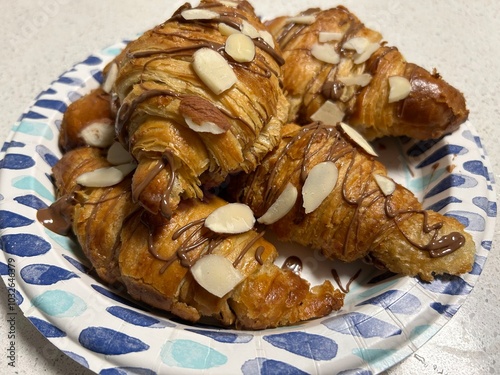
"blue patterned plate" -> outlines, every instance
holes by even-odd
[[[496,214],[496,202],[487,158],[479,139],[470,123],[466,123],[456,133],[434,142],[419,142],[402,139],[383,139],[375,143],[392,176],[411,189],[424,202],[424,206],[458,218],[473,236],[477,245],[476,263],[471,273],[458,277],[441,278],[428,285],[413,278],[388,275],[362,264],[340,265],[324,261],[319,254],[304,255],[299,248],[282,248],[282,258],[298,251],[304,264],[304,276],[317,284],[323,276],[332,278],[331,269],[337,269],[343,285],[360,271],[352,285],[343,310],[328,317],[292,327],[252,332],[246,332],[188,325],[152,311],[129,300],[118,290],[112,290],[87,274],[89,264],[73,240],[48,231],[36,221],[36,211],[54,201],[54,190],[50,180],[51,168],[60,156],[57,145],[57,135],[63,114],[69,103],[99,85],[102,67],[125,46],[120,43],[89,57],[61,76],[36,98],[33,104],[15,125],[0,154],[0,273],[27,318],[54,344],[76,361],[100,374],[155,374],[164,373],[191,374],[199,371],[248,375],[286,373],[293,374],[316,373],[369,374],[381,372],[410,355],[436,333],[457,311],[476,283],[489,253]]]

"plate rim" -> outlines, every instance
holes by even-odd
[[[63,73],[55,80],[50,84],[47,90],[41,92],[28,107],[26,111],[21,116],[9,133],[7,137],[0,153],[0,160],[3,160],[8,153],[12,150],[11,147],[6,147],[6,145],[16,140],[16,137],[23,137],[21,133],[16,129],[26,117],[30,110],[34,108],[37,101],[40,98],[63,77],[67,77],[70,73],[74,72],[78,73],[78,69],[84,66],[88,66],[84,63],[94,56],[99,59],[112,58],[109,51],[115,51],[123,47],[127,41],[127,39],[116,43],[91,55],[85,60],[76,64],[71,68]],[[492,242],[496,216],[486,221],[487,225],[482,233],[482,239],[488,238]],[[496,203],[495,182],[491,175],[486,180],[490,182],[485,185],[488,187],[486,191],[488,200]],[[477,149],[483,161],[485,168],[491,171],[491,165],[485,149],[482,145],[478,145]],[[473,137],[480,141],[473,125],[468,120],[459,131],[469,131]],[[439,324],[435,333],[422,343],[419,347],[421,346],[444,326],[454,314],[443,320],[442,324]],[[98,77],[91,75],[81,81],[86,84],[93,79],[98,83]],[[0,208],[4,208],[7,201],[0,196]],[[7,185],[4,178],[0,184],[0,193],[1,195],[4,185]],[[411,352],[389,365],[388,368],[411,354]],[[21,310],[29,321],[28,311],[20,306]],[[40,314],[40,317],[52,322],[50,317],[45,314]],[[470,292],[461,298],[459,306],[461,306]],[[6,234],[4,229],[0,228],[0,239]],[[40,139],[44,137],[41,135],[32,143],[40,144]],[[7,261],[8,254],[2,249],[2,256]],[[472,286],[471,291],[476,284],[480,275],[478,274]],[[31,309],[30,311],[36,315],[39,311]],[[59,347],[49,336],[47,339]],[[79,89],[84,91],[85,86],[78,86]],[[2,279],[6,282],[6,276],[2,274]],[[24,295],[28,295],[27,291],[23,289]],[[17,276],[18,281],[22,279],[18,274]],[[465,279],[473,279],[466,275]],[[3,168],[0,168],[0,176],[2,173]],[[476,244],[477,249],[482,245]],[[73,344],[78,345],[78,342],[74,343],[72,339]],[[102,61],[101,65],[105,63]],[[257,335],[254,337],[261,337]],[[95,371],[92,367],[91,370]],[[185,373],[191,373],[189,371]],[[281,329],[276,330],[281,331]],[[64,351],[66,354],[70,355]],[[102,370],[102,368],[97,370]]]

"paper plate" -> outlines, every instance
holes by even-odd
[[[374,143],[391,176],[412,190],[428,208],[458,219],[473,236],[478,248],[473,271],[461,277],[442,277],[431,283],[423,283],[417,279],[386,274],[364,264],[341,265],[325,261],[319,254],[281,245],[282,258],[297,251],[304,264],[304,276],[314,283],[325,277],[332,279],[331,270],[336,268],[344,285],[360,271],[351,286],[343,310],[326,317],[291,327],[258,331],[241,331],[186,324],[132,302],[119,290],[113,290],[88,274],[90,265],[71,238],[59,236],[45,229],[36,219],[36,211],[54,201],[54,189],[50,179],[51,168],[61,156],[57,144],[58,131],[63,114],[70,103],[100,84],[102,67],[125,46],[125,41],[92,55],[62,75],[40,94],[14,127],[0,154],[0,270],[9,292],[26,316],[47,339],[76,361],[99,374],[190,374],[199,372],[223,374],[303,374],[308,373],[375,374],[387,369],[413,353],[438,331],[458,310],[476,283],[489,253],[496,214],[495,196],[487,157],[471,122],[466,123],[455,133],[437,141],[422,142],[406,139],[382,139]]]

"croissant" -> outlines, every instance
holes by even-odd
[[[115,130],[120,141],[139,162],[132,183],[132,197],[154,214],[160,212],[166,217],[170,216],[181,199],[204,197],[202,187],[219,185],[229,173],[253,170],[264,155],[277,145],[281,127],[287,118],[288,104],[280,86],[282,57],[270,34],[254,13],[252,6],[246,1],[227,3],[206,0],[194,9],[188,3],[178,9],[170,19],[128,44],[124,51],[105,69],[106,80],[117,108]]]
[[[268,223],[279,238],[284,241],[291,241],[320,250],[328,258],[349,262],[359,259],[369,259],[395,273],[419,277],[427,281],[439,274],[460,274],[470,271],[474,260],[475,246],[472,238],[458,221],[435,212],[424,210],[413,193],[387,176],[387,170],[373,155],[373,150],[366,145],[361,148],[360,135],[354,136],[351,128],[344,124],[337,126],[314,123],[302,127],[294,124],[286,125],[283,130],[282,140],[278,148],[266,157],[255,172],[232,177],[227,193],[235,199],[250,206],[257,217],[262,218],[290,184],[298,190],[296,201],[291,201],[290,210]],[[315,208],[305,201],[306,196],[320,195],[327,178],[339,174]],[[324,169],[319,178],[314,169],[325,162],[330,169]],[[307,180],[314,174],[316,179]],[[306,194],[305,184],[309,184]]]
[[[440,137],[457,129],[469,116],[462,93],[443,80],[437,72],[430,72],[415,64],[407,62],[397,48],[388,46],[379,33],[366,27],[359,19],[342,5],[328,10],[310,9],[295,17],[279,17],[266,24],[282,49],[286,63],[283,68],[284,88],[290,103],[289,121],[305,124],[315,120],[335,124],[341,120],[354,127],[369,140],[385,136],[406,136],[422,140]]]
[[[58,141],[58,145],[62,152],[66,152],[75,148],[91,145],[97,147],[105,148],[110,146],[114,141],[115,137],[114,124],[115,115],[112,107],[111,96],[100,87],[71,103],[64,114],[61,124]]]
[[[227,205],[226,201],[214,196],[202,200],[194,199],[183,200],[168,221],[160,214],[153,214],[131,200],[132,184],[130,175],[112,186],[92,187],[81,185],[79,177],[96,169],[109,167],[104,150],[91,147],[83,147],[66,152],[53,169],[59,199],[44,214],[57,217],[60,212],[66,212],[65,219],[71,222],[71,228],[86,255],[100,278],[107,283],[123,286],[131,297],[168,312],[190,322],[209,321],[225,326],[233,326],[243,329],[259,329],[287,325],[326,315],[341,308],[343,303],[343,294],[328,281],[311,288],[308,282],[289,269],[279,267],[273,263],[277,256],[276,248],[263,238],[263,234],[252,229],[238,234],[223,234],[211,231],[204,224],[205,219],[217,208]],[[193,270],[197,263],[209,255],[216,255],[229,261],[230,267],[241,274],[241,280],[222,296],[215,295],[193,276]],[[213,268],[212,272],[225,273],[226,269]]]

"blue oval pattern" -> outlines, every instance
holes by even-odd
[[[357,312],[352,312],[327,319],[322,322],[323,325],[332,330],[343,334],[366,338],[370,338],[374,337],[385,338],[400,335],[403,331],[398,327],[381,320],[372,316]]]
[[[0,168],[14,170],[21,170],[30,168],[34,166],[35,162],[32,157],[20,154],[9,153],[5,155],[4,159],[0,160]]]
[[[136,352],[141,352],[149,349],[149,345],[138,339],[112,329],[103,327],[89,327],[82,330],[79,336],[79,341],[82,346],[94,352],[109,355],[118,355]]]
[[[430,307],[436,311],[440,314],[445,316],[448,318],[450,318],[455,315],[459,308],[459,306],[455,305],[450,305],[442,304],[439,302],[435,302],[430,304]]]
[[[103,287],[96,284],[91,284],[92,288],[104,296],[113,300],[132,307],[138,307],[138,305],[134,303],[129,300],[124,298],[113,292]]]
[[[86,359],[82,356],[70,351],[67,351],[63,350],[63,354],[64,353],[72,359],[81,365],[86,368],[89,368],[89,365]]]
[[[2,240],[1,245],[3,242],[3,250],[7,253],[23,257],[31,257],[41,255],[46,253],[51,249],[51,245],[45,240],[42,237],[30,234],[7,234],[2,236]]]
[[[468,150],[462,146],[450,144],[447,144],[438,149],[429,156],[427,158],[415,167],[418,168],[422,168],[431,165],[435,163],[441,159],[449,155],[460,155],[468,152]]]
[[[363,369],[351,369],[349,370],[345,370],[338,373],[337,375],[373,375],[373,373],[371,371]]]
[[[138,326],[142,327],[163,328],[167,326],[171,327],[176,326],[173,324],[163,323],[159,320],[148,315],[143,314],[130,309],[117,306],[111,306],[106,309],[107,312],[120,319],[128,323]]]
[[[485,218],[476,213],[467,211],[449,211],[444,215],[454,218],[460,222],[467,230],[472,231],[484,231],[486,224]]]
[[[35,102],[34,106],[47,109],[51,109],[59,112],[62,113],[66,112],[67,108],[67,104],[60,100],[46,99],[40,99]]]
[[[92,55],[85,60],[80,64],[87,65],[98,65],[102,63],[103,61],[99,57]]]
[[[9,141],[11,142],[6,141],[2,146],[0,150],[0,152],[6,152],[9,148],[13,148],[17,147],[18,148],[22,148],[26,146],[26,144],[21,142],[13,141]]]
[[[472,161],[468,161],[464,162],[463,166],[465,170],[473,174],[484,177],[487,181],[489,178],[489,174],[487,169],[483,162],[479,160],[470,160]]]
[[[84,273],[88,273],[90,269],[89,267],[88,267],[84,264],[64,254],[62,256],[73,266],[81,272]]]
[[[0,229],[13,228],[21,227],[30,225],[35,221],[26,217],[10,211],[0,210]]]
[[[292,375],[307,375],[309,374],[287,363],[280,361],[263,358],[256,358],[251,360],[246,361],[242,366],[241,370],[244,375],[277,375],[281,374]]]
[[[426,289],[435,293],[450,295],[465,295],[469,294],[473,287],[461,278],[457,276],[440,276],[435,278],[433,282],[427,283],[428,282],[419,281],[420,285]]]
[[[47,119],[47,116],[44,115],[38,112],[30,110],[30,111],[26,113],[23,117],[24,119],[28,119],[39,120]]]
[[[114,368],[104,369],[99,372],[99,375],[156,375],[157,373],[151,370],[145,368],[135,367],[116,367],[118,368]]]
[[[426,199],[441,193],[453,187],[472,188],[477,186],[477,181],[471,177],[463,175],[452,174],[443,179],[433,188],[426,194],[424,198]]]
[[[470,274],[475,275],[480,275],[482,270],[483,269],[487,258],[482,256],[476,255],[475,262],[473,266],[473,268],[470,272]]]
[[[15,201],[23,205],[34,209],[37,210],[48,207],[47,206],[41,199],[36,196],[31,194],[26,194],[28,195],[25,195],[14,198]]]
[[[460,203],[463,201],[453,196],[449,196],[425,208],[428,210],[432,210],[438,212],[439,212],[447,206],[454,203]]]
[[[34,317],[28,317],[28,318],[31,322],[45,337],[50,338],[62,337],[66,337],[66,333],[57,327],[50,323],[44,320]]]
[[[83,83],[82,79],[73,77],[65,76],[60,76],[57,80],[56,82],[63,84],[75,86],[81,86]]]
[[[235,333],[229,332],[208,330],[194,329],[186,329],[186,331],[194,332],[195,333],[212,338],[216,341],[223,343],[248,343],[253,339],[253,335],[244,333]]]
[[[22,268],[20,274],[22,278],[26,283],[36,285],[51,285],[63,280],[68,280],[72,278],[78,278],[79,276],[74,273],[62,268],[51,265],[45,264],[32,264]]]
[[[59,158],[55,156],[55,154],[46,147],[42,145],[38,145],[36,148],[36,151],[45,162],[51,167],[52,167],[56,164],[59,159]]]
[[[369,304],[379,306],[390,311],[395,314],[402,314],[409,315],[416,314],[421,308],[421,304],[419,299],[412,294],[403,292],[399,290],[391,290],[369,299],[356,305],[357,306],[365,305]]]
[[[480,208],[486,213],[488,217],[496,217],[497,215],[497,203],[493,201],[493,202],[488,199],[485,197],[474,197],[472,201],[476,206]]]
[[[418,141],[412,146],[407,150],[406,154],[410,157],[419,157],[432,148],[442,140],[440,139],[431,139],[433,140]],[[406,138],[406,142],[410,141],[410,139]],[[401,138],[403,142],[404,143],[405,143],[405,139]]]
[[[263,339],[276,347],[304,357],[319,361],[324,360],[330,360],[336,357],[338,349],[337,343],[331,339],[323,336],[298,331],[296,332],[291,332],[264,336]]]

